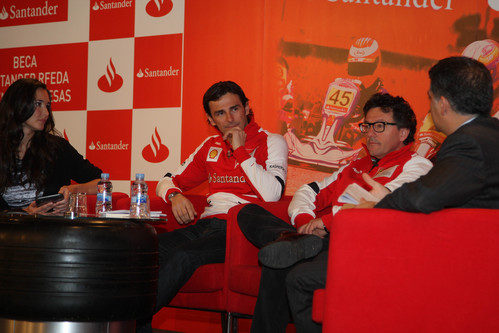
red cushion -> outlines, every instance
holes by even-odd
[[[238,265],[236,266],[231,266],[231,270],[229,274],[229,290],[243,294],[256,297],[258,293],[261,271],[261,267],[254,265]]]
[[[258,249],[248,241],[242,233],[237,223],[237,214],[244,205],[240,205],[229,210],[227,224],[227,248],[226,263],[228,266],[226,272],[226,278],[228,286],[227,311],[245,314],[252,314],[258,293],[260,279],[261,269],[258,262]],[[287,213],[287,208],[291,197],[284,197],[281,201],[272,203],[260,203],[260,205],[284,220],[288,220]]]
[[[183,287],[182,286],[181,292],[211,292],[223,289],[224,285],[224,264],[212,264],[204,265],[198,268],[193,275]]]

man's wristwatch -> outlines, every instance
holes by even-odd
[[[181,193],[179,192],[174,192],[170,193],[167,197],[167,198],[170,202],[171,203],[172,198]]]

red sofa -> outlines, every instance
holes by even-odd
[[[212,264],[200,266],[168,306],[201,310],[216,311],[222,313],[222,331],[237,331],[237,317],[243,315],[252,315],[257,296],[261,269],[258,263],[257,255],[258,249],[246,240],[237,223],[237,214],[244,205],[240,205],[229,210],[227,221],[227,248],[225,264]],[[158,233],[166,232],[185,227],[185,225],[179,225],[172,214],[170,205],[165,203],[161,198],[154,196],[151,199],[151,211],[163,211],[167,216],[167,222],[154,225]],[[286,197],[275,203],[262,203],[264,207],[283,219],[288,220],[287,208],[291,197]],[[199,195],[187,195],[193,203],[198,214],[198,219],[206,204],[206,197]],[[118,209],[129,209],[129,198],[118,201]]]
[[[380,209],[344,210],[336,215],[332,226],[327,285],[325,290],[317,290],[314,299],[314,319],[324,323],[324,332],[466,332],[474,331],[487,332],[499,331],[499,318],[496,314],[499,304],[499,243],[496,239],[499,234],[499,210],[473,209],[449,209],[427,215]],[[237,330],[237,321],[231,321],[232,316],[251,315],[256,301],[260,276],[260,267],[257,260],[257,249],[247,241],[237,225],[237,214],[243,205],[230,209],[228,216],[226,264],[207,265],[198,269],[172,302],[171,306],[217,311],[230,316],[221,329],[225,331]],[[168,214],[168,223],[157,226],[160,231],[169,231],[180,227],[171,214],[171,208],[159,198],[152,198],[151,203],[152,210],[161,210]],[[265,208],[287,221],[287,208],[290,198],[286,197],[280,202],[262,204]],[[199,215],[206,204],[204,196],[190,196]]]
[[[314,318],[323,322],[323,332],[499,332],[499,210],[475,209],[449,209],[429,214],[414,213],[377,209],[344,210],[336,215],[330,228],[331,239],[326,290],[316,291],[314,298]]]

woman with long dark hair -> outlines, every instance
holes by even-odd
[[[13,83],[6,91],[0,102],[0,210],[22,209],[30,213],[37,213],[61,215],[66,209],[69,193],[82,192],[92,194],[96,193],[96,187],[100,177],[101,170],[82,157],[54,128],[54,121],[51,109],[51,95],[46,85],[36,79],[22,78]],[[60,193],[64,195],[64,199],[56,203],[47,203],[38,207],[35,201],[39,196]],[[71,185],[71,179],[78,183]]]

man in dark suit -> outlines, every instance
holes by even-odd
[[[429,70],[431,85],[428,93],[430,100],[430,112],[437,129],[447,135],[438,153],[433,167],[428,174],[413,182],[405,184],[376,204],[375,208],[387,208],[413,212],[421,212],[428,213],[449,207],[480,208],[499,208],[499,120],[490,116],[493,100],[493,91],[490,73],[484,65],[473,59],[465,57],[451,57],[440,61]]]
[[[483,208],[499,208],[499,120],[490,116],[493,99],[492,79],[490,73],[483,64],[473,59],[464,57],[451,57],[440,61],[429,70],[431,85],[428,94],[431,102],[430,111],[437,129],[447,135],[437,155],[433,168],[425,175],[410,183],[406,183],[392,192],[365,174],[362,176],[379,196],[384,192],[385,197],[375,205],[372,201],[362,203],[356,208],[386,208],[412,212],[423,212],[428,213],[449,207]],[[313,290],[307,287],[318,273],[294,269],[292,278],[286,279],[286,286],[289,303],[293,317],[304,311],[306,306],[302,300],[309,298]],[[286,255],[286,253],[276,253],[276,255]],[[307,318],[308,322],[312,323],[312,318]]]

